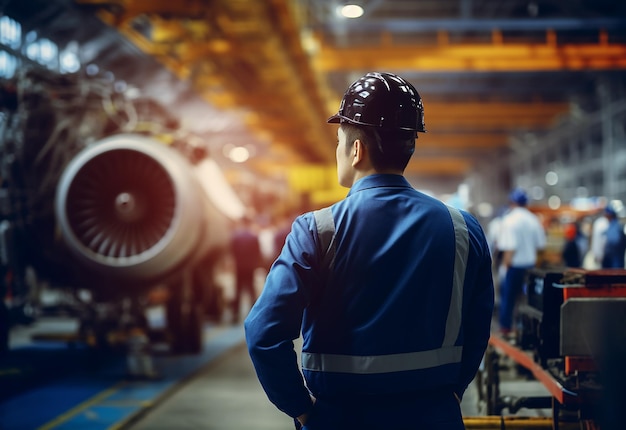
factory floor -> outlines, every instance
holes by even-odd
[[[252,428],[263,430],[286,430],[294,428],[292,420],[273,406],[268,400],[257,379],[244,342],[241,342],[207,365],[169,395],[150,408],[145,410],[125,426],[124,430],[166,430],[173,429],[236,430]],[[549,396],[548,392],[538,381],[519,377],[514,370],[507,371],[503,368],[500,385],[501,395],[518,397],[531,396]],[[463,416],[471,419],[485,417],[484,405],[480,404],[476,382],[469,385],[462,402],[461,407]],[[500,416],[517,419],[551,417],[551,409],[522,409],[513,414],[505,409]],[[295,345],[297,351],[302,343],[298,340]],[[483,428],[497,428],[490,425]]]
[[[154,367],[163,377],[152,381],[123,381],[123,361],[97,372],[85,372],[70,382],[59,378],[46,396],[40,388],[9,397],[0,402],[0,429],[7,430],[34,429],[46,430],[50,429],[165,430],[201,429],[206,430],[241,430],[250,428],[278,430],[294,428],[292,419],[276,409],[268,400],[257,379],[246,348],[242,324],[232,324],[227,312],[222,321],[207,326],[205,352],[198,357],[171,357],[154,355]],[[547,391],[539,382],[518,377],[514,372],[501,372],[500,395],[523,396],[549,395]],[[463,416],[470,420],[486,416],[484,405],[480,404],[476,384],[472,383],[468,388],[461,404]],[[91,391],[76,399],[75,404],[60,404],[44,414],[44,406],[62,401],[70,386],[72,394],[76,385],[90,387]],[[12,347],[18,350],[29,346],[29,335],[38,330],[37,323],[34,327],[16,329],[12,334]],[[523,409],[512,415],[505,409],[500,416],[533,417],[551,417],[551,409]],[[55,324],[62,330],[73,327],[73,321],[42,321],[39,325],[51,328]],[[479,427],[472,425],[467,428],[501,428],[497,421],[500,417],[492,417],[496,426]],[[242,301],[242,315],[249,308],[250,302]],[[298,340],[296,350],[301,346]]]
[[[240,430],[247,429],[286,430],[294,428],[293,421],[287,416],[275,408],[267,399],[257,380],[244,343],[240,343],[211,363],[169,396],[124,428],[138,430],[169,430],[173,429],[186,430],[196,429],[213,430]]]
[[[164,377],[153,381],[124,381],[122,377],[123,362],[110,369],[102,368],[97,374],[89,373],[81,378],[61,379],[48,388],[49,395],[39,388],[0,402],[0,429],[7,430],[35,429],[114,430],[241,430],[249,428],[273,430],[294,429],[292,420],[273,406],[268,400],[257,379],[243,339],[243,326],[224,323],[207,326],[206,351],[199,357],[154,357],[155,368]],[[522,396],[548,395],[546,389],[536,381],[518,377],[512,372],[502,372],[500,385],[501,395]],[[466,392],[461,405],[463,416],[471,420],[485,416],[484,406],[479,404],[477,386],[473,381]],[[502,417],[551,417],[551,409],[523,409],[512,415],[505,408]],[[93,386],[93,391],[69,404],[69,398],[77,386],[88,387]],[[29,330],[22,330],[13,339],[14,346],[27,343],[26,335]],[[519,427],[467,426],[472,429],[493,428],[524,428]],[[63,397],[68,401],[66,405],[53,405]],[[68,322],[55,322],[61,330]],[[44,321],[42,325],[51,326],[52,321]]]
[[[273,430],[294,429],[293,420],[275,408],[268,400],[257,379],[244,342],[243,341],[209,364],[169,395],[131,421],[124,429],[141,430],[197,429],[212,430],[240,430],[249,428]],[[503,396],[509,395],[514,397],[533,396],[549,396],[548,391],[537,381],[518,377],[514,371],[508,372],[501,373],[500,389]],[[472,381],[463,398],[461,408],[464,417],[486,417],[485,405],[480,404],[476,383]],[[511,417],[551,417],[551,409],[522,409],[511,415],[505,408],[501,415]],[[242,305],[242,315],[251,304],[244,301]],[[298,340],[295,345],[297,352],[302,342]],[[227,314],[224,319],[228,322]]]

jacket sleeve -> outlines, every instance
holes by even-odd
[[[295,220],[280,255],[270,269],[261,295],[252,308],[244,323],[247,346],[259,380],[270,401],[291,417],[296,417],[308,411],[313,405],[299,368],[293,342],[300,334],[303,312],[309,301],[312,285],[316,285],[317,275],[315,269],[316,250],[313,217],[306,213]]]
[[[474,250],[470,267],[472,267],[469,277],[466,281],[466,290],[468,294],[464,299],[463,322],[463,356],[459,381],[455,391],[460,399],[464,392],[475,376],[486,349],[490,335],[491,323],[494,305],[494,293],[493,278],[491,269],[492,263],[486,240],[479,224],[475,219],[466,217]]]

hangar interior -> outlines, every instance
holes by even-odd
[[[626,199],[626,2],[607,0],[355,0],[351,7],[334,0],[0,0],[0,277],[0,297],[9,309],[0,308],[0,359],[0,394],[0,416],[25,428],[58,428],[73,420],[87,420],[92,429],[99,405],[85,405],[85,393],[62,396],[38,392],[36,413],[30,413],[34,399],[19,395],[38,383],[87,363],[125,365],[106,353],[139,339],[145,348],[146,313],[160,307],[162,325],[149,333],[151,342],[166,343],[174,358],[157,351],[156,362],[177,383],[190,377],[182,371],[200,368],[215,350],[206,350],[205,336],[220,343],[220,353],[242,342],[240,326],[217,326],[227,305],[223,286],[227,238],[234,223],[249,214],[267,222],[334,203],[348,193],[338,185],[335,164],[336,128],[325,121],[336,112],[345,88],[368,71],[393,71],[415,84],[423,99],[427,133],[421,134],[405,175],[416,188],[474,213],[485,225],[506,202],[509,191],[518,185],[529,192],[531,208],[549,216],[593,215],[610,200],[623,218]],[[559,421],[559,404],[587,413],[572,393],[587,382],[588,361],[573,359],[574,371],[557,381],[544,364],[567,359],[557,350],[562,295],[560,291],[529,310],[526,321],[533,336],[545,329],[543,316],[551,318],[548,347],[541,343],[537,363],[524,351],[515,351],[528,372],[549,381],[553,396],[516,399],[521,387],[519,379],[511,392],[498,393],[500,359],[491,348],[477,377],[480,412],[493,417],[470,428],[505,428],[499,413],[524,407],[553,408],[553,418],[535,422],[547,429]],[[77,340],[88,346],[89,352],[63,347],[54,360],[40,350],[28,359],[9,354],[9,325],[28,325],[47,312],[71,318],[72,336],[60,339],[75,347]],[[594,294],[620,298],[614,316],[623,318],[626,275],[609,273],[587,278]],[[574,353],[590,352],[575,342],[595,314],[569,310],[570,325],[564,327]],[[107,403],[111,381],[96,378],[99,384],[90,395]],[[115,416],[106,428],[125,428],[134,418]],[[559,283],[564,273],[537,274],[536,286],[555,278]],[[134,380],[112,390],[134,396]],[[115,398],[104,407],[121,409],[127,405]],[[39,293],[55,290],[51,307]],[[132,401],[141,412],[154,400]],[[217,401],[211,414],[226,415]],[[207,405],[198,403],[197,414],[206,414]],[[243,402],[246,389],[232,394]],[[520,339],[535,348],[538,340]],[[503,342],[493,348],[514,348]],[[584,290],[575,283],[574,296]],[[551,242],[556,251],[564,242]]]
[[[51,73],[105,73],[118,90],[154,98],[168,108],[182,128],[197,136],[242,196],[266,196],[273,203],[305,200],[309,206],[323,206],[343,197],[346,192],[336,184],[334,165],[335,128],[324,122],[337,109],[342,93],[352,81],[368,71],[394,71],[413,81],[424,99],[427,133],[421,136],[406,175],[416,187],[460,204],[487,219],[505,201],[508,190],[517,184],[531,190],[536,205],[589,204],[588,198],[625,199],[624,142],[624,68],[626,64],[626,7],[619,2],[578,0],[569,2],[528,0],[360,1],[362,16],[353,19],[339,14],[339,3],[332,0],[211,1],[189,0],[181,2],[124,0],[5,0],[2,9],[2,77],[12,79],[27,65]],[[557,177],[546,182],[545,175],[549,172]]]

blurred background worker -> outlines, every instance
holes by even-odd
[[[608,219],[605,215],[605,211],[602,209],[593,222],[590,241],[589,258],[585,258],[584,264],[584,268],[590,270],[599,269],[602,265],[606,240],[606,231],[608,227]]]
[[[246,215],[232,233],[231,245],[235,266],[235,290],[234,297],[231,304],[232,308],[232,319],[233,323],[239,322],[243,296],[247,295],[250,300],[251,306],[256,301],[257,295],[254,282],[256,269],[262,266],[262,257],[260,244],[258,234],[251,218]]]
[[[338,113],[328,120],[338,124],[336,158],[339,183],[350,190],[346,198],[328,208],[296,217],[281,253],[269,272],[264,289],[245,322],[247,345],[260,381],[272,403],[310,430],[327,430],[352,428],[389,429],[413,428],[458,430],[464,428],[459,402],[475,375],[488,342],[493,305],[493,285],[489,247],[477,219],[414,189],[403,175],[415,147],[416,132],[425,132],[422,101],[415,87],[401,77],[387,73],[369,73],[353,83],[345,93]],[[302,365],[306,386],[298,367],[293,342],[303,331]]]
[[[499,308],[500,299],[499,295],[500,287],[504,280],[506,274],[501,263],[502,261],[502,252],[498,245],[498,237],[499,237],[503,219],[509,210],[509,206],[504,206],[497,210],[495,217],[488,223],[486,230],[486,236],[492,260],[492,270],[494,282],[495,295],[494,300],[494,307],[495,309]]]
[[[498,243],[499,249],[503,252],[502,259],[502,264],[506,271],[505,279],[501,286],[500,295],[500,307],[498,311],[498,315],[500,330],[503,335],[510,335],[512,328],[513,316],[516,302],[523,288],[527,271],[536,265],[539,251],[543,250],[546,245],[546,236],[545,231],[537,216],[526,208],[528,200],[526,193],[523,189],[517,188],[510,193],[509,198],[511,209],[503,220]]]
[[[564,238],[565,242],[561,253],[562,261],[566,266],[574,268],[581,267],[582,263],[582,256],[583,254],[579,245],[578,238],[579,236],[578,231],[578,227],[576,223],[567,223],[563,229]]]
[[[602,268],[624,268],[624,263],[626,248],[626,237],[624,233],[624,228],[618,219],[615,209],[608,204],[605,209],[605,216],[608,221],[607,227],[605,231],[604,246],[602,261]]]
[[[0,256],[0,358],[9,351],[9,332],[10,320],[8,307],[6,306],[5,299],[7,293],[6,280],[7,270]]]

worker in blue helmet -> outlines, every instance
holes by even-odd
[[[528,202],[528,198],[526,193],[524,189],[520,188],[516,188],[511,191],[511,192],[509,196],[509,200],[517,205],[521,207],[525,207],[526,206]]]
[[[605,232],[604,249],[602,260],[602,268],[624,268],[624,264],[626,249],[626,237],[624,233],[624,227],[620,222],[617,215],[617,212],[612,205],[607,205],[604,211],[604,215],[608,221],[608,225]]]
[[[493,305],[493,287],[490,252],[481,227],[473,216],[415,190],[402,174],[415,148],[416,133],[425,133],[423,103],[413,84],[392,73],[368,73],[353,83],[345,93],[338,112],[327,121],[337,125],[336,163],[339,183],[350,189],[346,198],[329,207],[300,215],[293,223],[281,253],[269,271],[263,291],[245,321],[246,342],[259,379],[270,400],[306,430],[419,428],[460,430],[464,428],[459,402],[468,384],[473,380],[488,342]],[[293,341],[303,335],[301,370],[297,362]]]
[[[523,289],[527,271],[536,265],[539,253],[546,247],[546,237],[544,228],[536,215],[529,211],[527,207],[528,199],[526,192],[520,188],[516,188],[509,193],[510,210],[503,220],[497,245],[502,252],[502,263],[505,274],[504,282],[500,285],[500,306],[498,310],[499,327],[502,334],[508,336],[512,334],[515,305]]]

